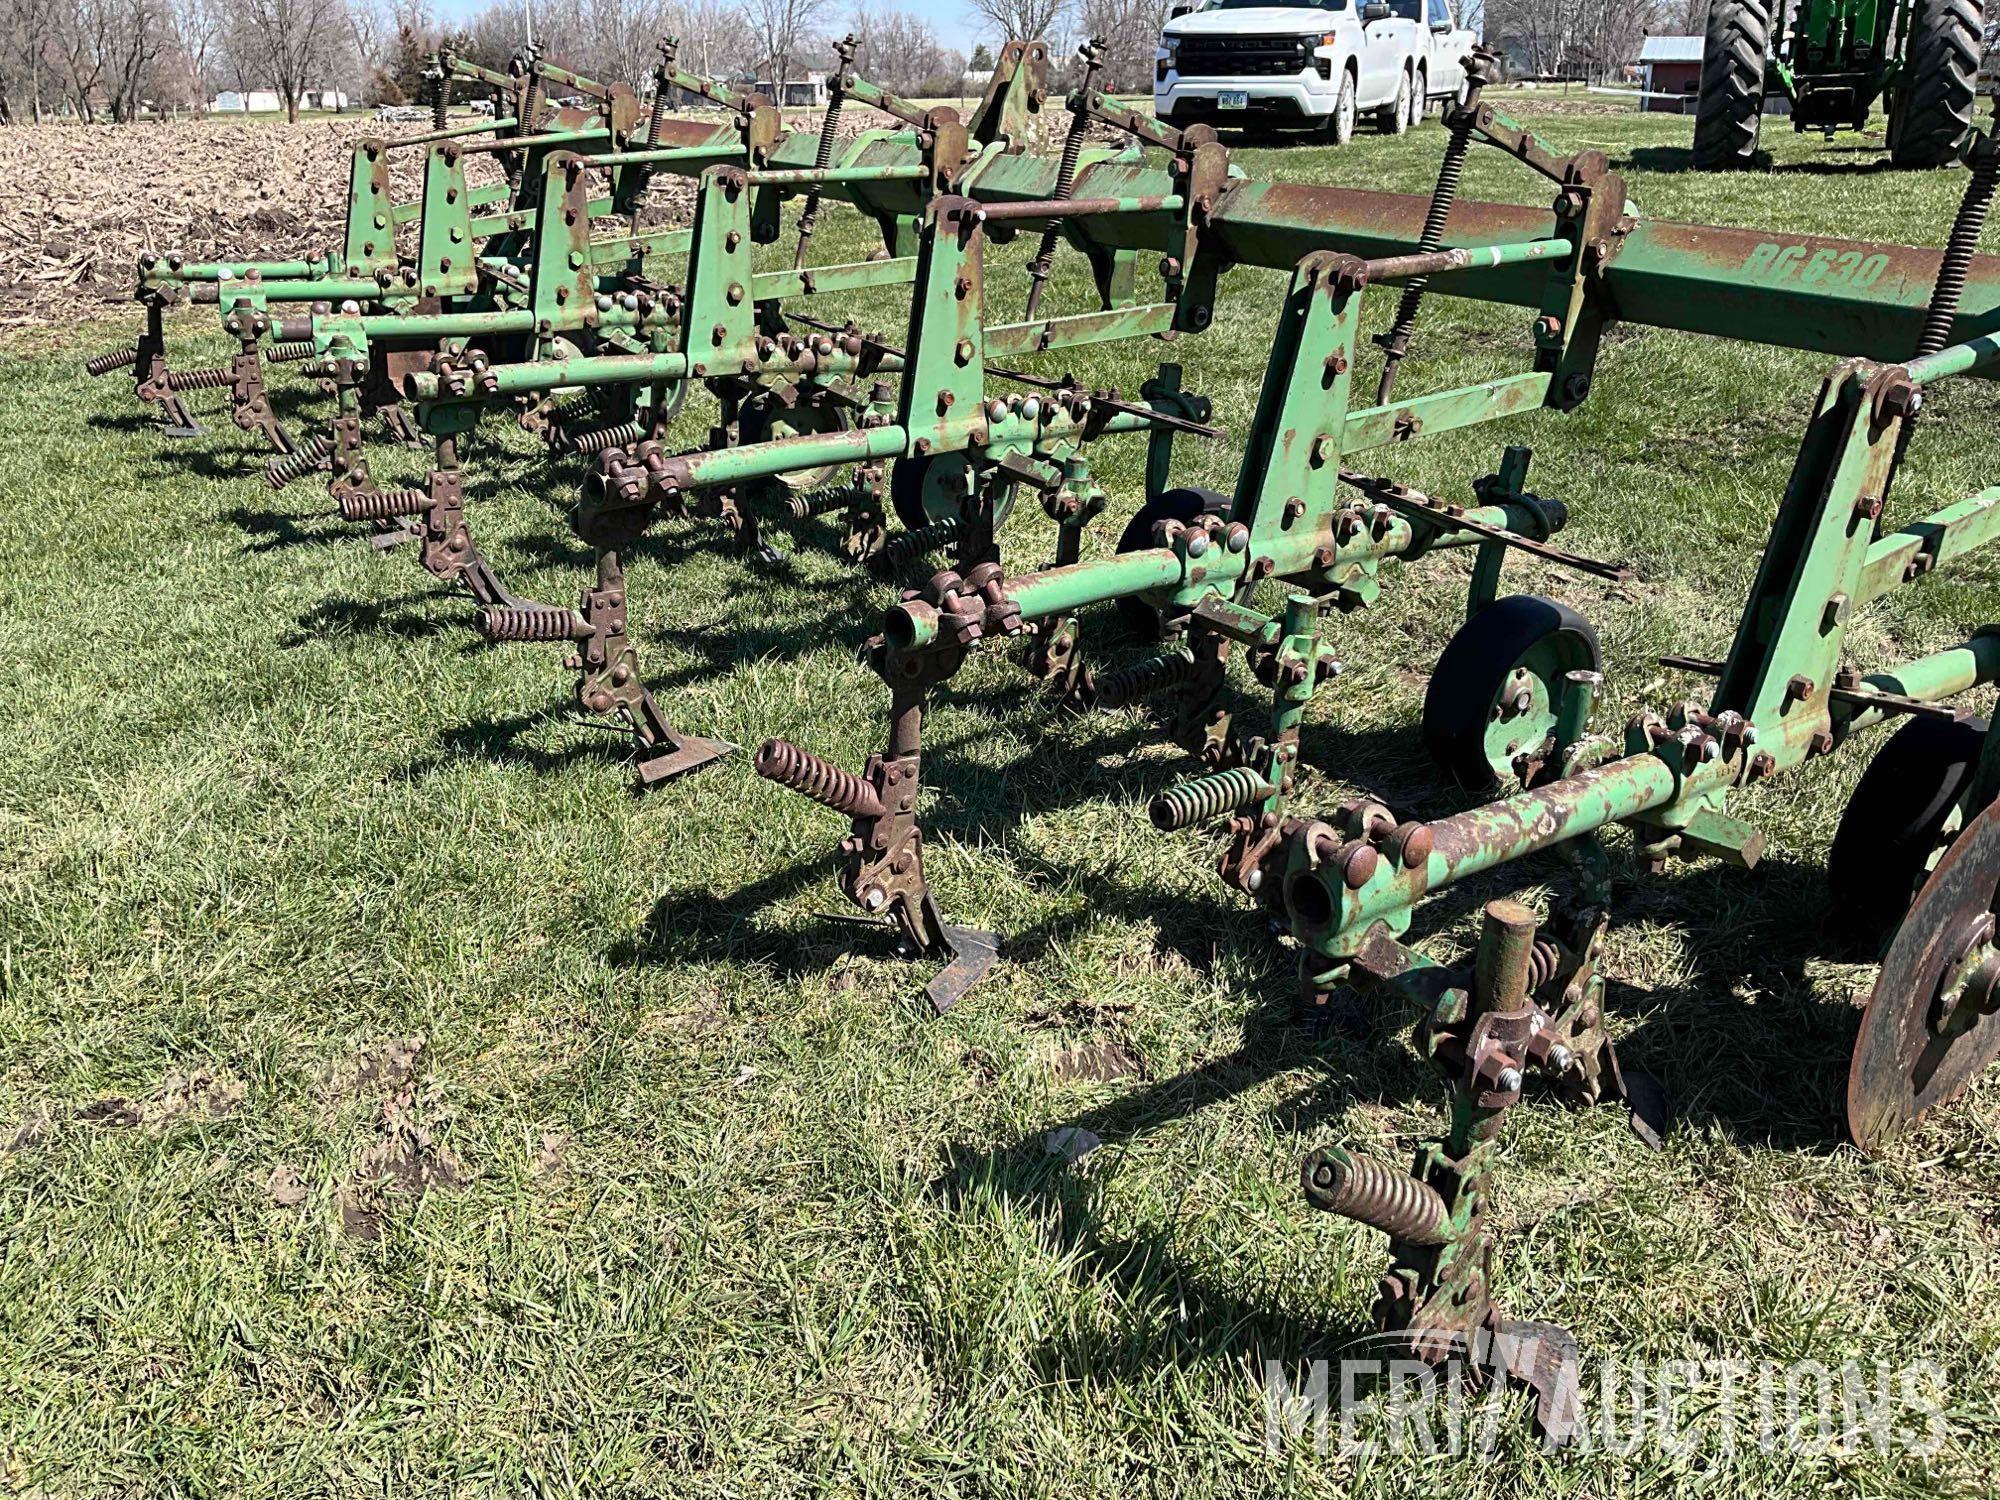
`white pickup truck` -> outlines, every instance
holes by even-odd
[[[1317,130],[1336,145],[1350,140],[1359,114],[1368,110],[1385,133],[1398,134],[1420,122],[1432,102],[1456,95],[1464,84],[1463,60],[1478,39],[1457,25],[1451,0],[1304,0],[1291,4],[1259,3],[1255,0],[1211,0],[1199,9],[1178,9],[1166,24],[1156,53],[1155,112],[1161,120],[1177,125],[1199,122],[1246,129],[1301,127]]]

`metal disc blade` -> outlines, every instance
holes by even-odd
[[[1969,931],[1993,908],[2000,888],[2000,802],[1990,806],[1960,833],[1930,876],[1890,945],[1863,1017],[1850,1068],[1847,1099],[1848,1130],[1855,1143],[1870,1154],[1910,1128],[1930,1109],[1958,1095],[2000,1052],[2000,1014],[1986,1014],[1954,1035],[1940,1034],[1932,1025],[1934,1002],[1947,969],[1956,962]]]

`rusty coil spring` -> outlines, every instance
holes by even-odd
[[[294,452],[274,457],[267,461],[265,473],[267,481],[273,489],[279,489],[317,470],[332,454],[332,442],[324,435],[316,435]]]
[[[449,72],[441,67],[431,80],[430,101],[433,128],[446,129],[450,78]]]
[[[783,739],[770,739],[759,748],[753,765],[758,775],[808,797],[834,811],[853,818],[879,816],[883,809],[874,787],[860,777]]]
[[[1445,1242],[1449,1211],[1442,1197],[1425,1183],[1374,1159],[1330,1147],[1309,1153],[1303,1164],[1302,1177],[1306,1197],[1313,1206],[1370,1225],[1400,1240],[1428,1246]]]
[[[888,541],[869,558],[869,569],[878,574],[887,574],[941,546],[956,543],[963,529],[957,517],[947,517],[933,520],[918,528],[903,532]]]
[[[1559,970],[1562,962],[1562,951],[1552,940],[1538,936],[1533,943],[1527,974],[1527,988],[1530,994],[1552,979]]]
[[[478,627],[482,635],[490,641],[523,643],[558,642],[575,639],[581,620],[574,610],[538,605],[494,606],[483,608],[478,612]]]
[[[1098,678],[1096,682],[1096,700],[1099,706],[1114,709],[1151,694],[1186,681],[1194,674],[1194,659],[1185,651],[1176,651],[1149,658]]]
[[[1458,194],[1471,142],[1470,130],[1461,126],[1452,130],[1418,241],[1417,253],[1429,253],[1441,247],[1448,222]],[[1390,328],[1379,340],[1388,355],[1378,383],[1377,404],[1385,403],[1389,398],[1415,330],[1429,278],[1419,276],[1406,283]]]
[[[869,495],[869,487],[859,484],[839,484],[824,487],[815,491],[793,494],[786,502],[791,519],[801,521],[851,506]]]
[[[648,423],[635,419],[617,425],[573,431],[562,429],[556,433],[554,444],[558,451],[589,455],[594,455],[612,447],[620,447],[640,441],[648,434]]]
[[[835,141],[835,135],[844,100],[844,90],[834,92],[827,106],[815,154],[814,171],[823,173],[830,168]],[[814,232],[821,205],[821,191],[816,183],[808,192],[799,222],[799,236],[795,251],[794,269],[804,268],[807,246]]]
[[[272,343],[265,352],[266,363],[285,363],[313,359],[316,345],[308,339]]]
[[[229,387],[233,382],[233,375],[230,369],[222,367],[212,367],[189,370],[170,371],[167,378],[167,388],[175,392]]]
[[[138,358],[138,351],[135,345],[97,355],[83,362],[86,375],[96,377],[136,365]]]
[[[1088,114],[1082,111],[1073,111],[1060,157],[1053,197],[1056,201],[1067,200],[1073,191],[1076,171],[1088,130]],[[1061,234],[1060,224],[1052,219],[1045,228],[1029,267],[1031,283],[1026,306],[1026,317],[1032,319],[1036,316],[1044,287],[1053,267],[1053,259]],[[1080,92],[1087,97],[1093,81],[1097,65],[1093,62],[1086,67]]]
[[[1973,259],[1991,208],[2000,167],[2000,151],[1986,150],[1975,155],[1969,180],[1944,251],[1917,348],[1919,358],[1934,354],[1948,346]]]
[[[425,491],[416,489],[398,489],[383,491],[347,491],[340,496],[337,508],[342,519],[351,522],[384,520],[423,513],[430,507],[430,498]]]
[[[1236,766],[1182,783],[1158,794],[1148,806],[1149,819],[1162,831],[1176,831],[1236,810],[1270,795],[1270,786],[1262,774],[1247,766]]]
[[[553,429],[582,417],[601,413],[600,396],[595,390],[577,393],[554,403],[547,409],[546,420]]]

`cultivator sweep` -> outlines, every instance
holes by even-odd
[[[422,200],[392,209],[366,142],[357,152],[346,261],[146,269],[139,393],[185,427],[177,392],[226,382],[167,375],[157,319],[173,288],[213,286],[244,347],[227,381],[292,478],[325,463],[339,513],[391,541],[417,537],[424,567],[473,593],[489,640],[562,644],[581,708],[629,730],[646,787],[712,762],[732,747],[679,728],[647,691],[631,635],[628,563],[658,516],[710,515],[749,557],[769,557],[772,529],[839,512],[848,554],[885,574],[938,551],[950,564],[888,608],[866,656],[889,690],[884,748],[856,773],[781,739],[762,745],[754,769],[849,819],[840,886],[942,970],[926,992],[943,1012],[994,963],[1001,940],[948,922],[923,868],[922,763],[926,709],[982,643],[1011,640],[1052,698],[1089,712],[1148,702],[1193,765],[1148,811],[1164,832],[1222,824],[1221,875],[1299,945],[1303,1010],[1324,1012],[1348,991],[1401,990],[1422,1007],[1418,1045],[1447,1083],[1451,1125],[1407,1173],[1337,1149],[1307,1158],[1307,1197],[1391,1236],[1380,1317],[1428,1360],[1470,1347],[1493,1373],[1529,1384],[1552,1434],[1573,1421],[1573,1346],[1563,1331],[1501,1313],[1486,1222],[1494,1141],[1534,1075],[1577,1103],[1618,1102],[1653,1143],[1666,1123],[1661,1094],[1615,1054],[1600,971],[1612,906],[1605,827],[1631,830],[1643,869],[1697,856],[1754,866],[1764,845],[1732,795],[1834,751],[1876,722],[1902,720],[1844,814],[1827,877],[1845,926],[1889,941],[1848,1080],[1850,1133],[1874,1150],[1961,1088],[2000,1051],[2000,744],[1947,700],[2000,678],[2000,626],[1913,662],[1863,672],[1844,649],[1857,611],[2000,534],[2000,488],[1890,530],[1884,509],[1931,387],[2000,370],[2000,261],[1976,253],[2000,169],[1995,133],[1971,138],[1966,197],[1945,251],[1647,220],[1601,152],[1559,153],[1483,99],[1496,59],[1476,54],[1430,199],[1249,178],[1207,128],[1169,129],[1095,92],[1091,44],[1058,156],[1029,149],[1046,97],[1046,50],[1012,43],[972,118],[906,104],[840,66],[821,130],[787,134],[769,104],[687,78],[665,45],[656,84],[708,93],[720,122],[671,121],[618,86],[593,92],[600,115],[539,129],[547,67],[531,56],[489,87],[513,91],[487,142],[445,127],[426,136]],[[1834,355],[1727,659],[1666,664],[1716,681],[1712,695],[1594,733],[1603,662],[1590,622],[1559,599],[1502,590],[1509,552],[1600,580],[1627,570],[1558,546],[1568,508],[1529,488],[1530,450],[1510,445],[1461,500],[1380,473],[1409,442],[1590,399],[1603,334],[1619,321]],[[1422,738],[1445,777],[1488,801],[1428,822],[1363,797],[1317,817],[1303,808],[1300,726],[1340,674],[1341,636],[1403,562],[1420,588],[1430,553],[1470,549],[1464,621],[1429,682]],[[1156,363],[1134,398],[1017,366],[1067,348],[1208,335],[1222,274],[1242,265],[1289,274],[1231,493],[1175,485],[1175,441],[1225,437],[1179,363]],[[470,539],[460,448],[486,416],[503,411],[590,468],[571,521],[596,561],[575,608],[510,594]],[[1491,902],[1470,963],[1442,967],[1402,941],[1421,901],[1455,882],[1561,845],[1589,901],[1545,919],[1513,900]],[[1437,296],[1517,308],[1532,351],[1520,371],[1459,388],[1398,395]],[[323,439],[298,446],[269,417],[255,381],[277,355],[310,357],[337,405]],[[1086,531],[1110,508],[1096,443],[1142,439],[1146,487],[1111,554],[1086,556]],[[1497,149],[1553,191],[1550,211],[1458,200],[1472,150]],[[431,448],[423,487],[382,490],[370,478],[363,421],[394,413],[393,433]],[[664,170],[696,179],[691,225],[643,232],[629,222],[647,177]],[[881,231],[869,259],[809,265],[822,214],[839,205]],[[1008,521],[1026,494],[1060,527],[1052,566],[1012,566]],[[1084,651],[1084,624],[1103,604],[1157,644],[1115,668]],[[1095,307],[1044,315],[1044,294],[1064,253],[1088,269]],[[706,442],[675,449],[668,430],[691,389],[716,404]],[[908,288],[896,327],[838,315],[841,300]],[[470,185],[466,159],[490,151],[514,163],[499,194]],[[1037,237],[1022,286],[990,252],[1023,232]],[[895,125],[841,136],[842,111],[862,102]],[[788,198],[803,203],[784,267],[770,257]],[[1367,298],[1396,289],[1384,334],[1363,334]],[[1269,694],[1265,712],[1240,712],[1244,675]],[[392,225],[408,222],[418,250],[396,261]]]

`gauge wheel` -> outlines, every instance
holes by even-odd
[[[1469,792],[1486,792],[1514,778],[1514,757],[1540,745],[1553,731],[1564,678],[1572,670],[1598,670],[1602,658],[1594,629],[1582,615],[1562,604],[1539,595],[1513,595],[1495,601],[1462,625],[1439,658],[1428,685],[1422,716],[1422,738],[1435,764]]]
[[[1987,722],[1912,717],[1887,740],[1861,776],[1838,824],[1826,865],[1830,933],[1873,955],[1902,921],[1915,896],[1967,814],[1962,803],[1977,766]]]
[[[1185,487],[1169,490],[1146,502],[1128,521],[1116,545],[1119,555],[1156,546],[1154,531],[1161,522],[1174,521],[1185,525],[1201,517],[1227,514],[1232,504],[1230,497],[1210,488]],[[1114,602],[1119,617],[1138,637],[1157,640],[1162,634],[1162,612],[1141,598],[1121,597]]]

